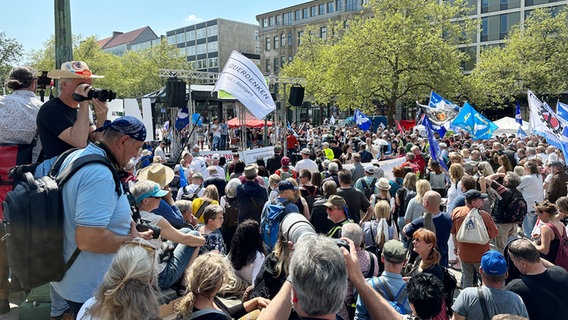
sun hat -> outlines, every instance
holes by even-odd
[[[243,172],[244,175],[247,179],[252,180],[256,178],[258,173],[257,167],[253,165],[250,165],[246,166]]]
[[[384,178],[380,178],[378,182],[376,184],[377,188],[379,188],[381,190],[390,190],[391,187],[389,183],[388,179]]]
[[[101,132],[106,130],[110,128],[115,131],[127,135],[133,139],[139,141],[145,141],[146,137],[146,129],[144,124],[138,119],[132,116],[123,116],[118,118],[113,121],[107,120],[104,123],[102,127],[97,128],[94,132]]]
[[[151,197],[160,197],[160,198],[168,194],[169,191],[162,190],[158,185],[154,185],[151,189],[145,192],[141,195],[135,200],[137,204],[138,203],[140,202],[144,199]]]
[[[375,172],[375,166],[371,164],[369,164],[364,167],[365,172],[372,174],[376,173]]]
[[[140,180],[149,180],[158,183],[160,186],[162,188],[168,184],[173,180],[174,176],[174,171],[170,168],[160,163],[154,163],[147,167],[146,167],[139,171],[137,178]]]
[[[104,78],[104,76],[96,75],[93,74],[86,63],[82,61],[69,61],[65,62],[61,65],[61,69],[56,69],[49,72],[47,76],[53,79],[59,79],[82,78]]]

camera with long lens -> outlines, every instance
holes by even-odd
[[[44,90],[48,87],[47,86],[51,84],[51,79],[47,76],[48,72],[49,71],[41,71],[42,73],[41,75],[37,77],[37,81],[36,86],[37,90]]]
[[[312,225],[306,218],[303,214],[297,213],[289,213],[283,218],[281,226],[281,231],[286,241],[290,241],[294,244],[298,242],[300,238],[306,235],[316,235],[315,229]]]
[[[144,232],[149,230],[153,231],[152,235],[153,239],[158,239],[160,236],[161,232],[161,228],[156,225],[151,225],[148,220],[140,219],[140,223],[137,223],[136,228],[137,232]]]
[[[97,99],[103,102],[109,102],[116,98],[116,94],[114,91],[105,89],[91,88],[87,94],[87,96],[85,97],[75,93],[73,93],[73,99],[79,102],[86,100],[91,100],[96,98]]]

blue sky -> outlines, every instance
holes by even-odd
[[[145,26],[150,26],[156,34],[160,35],[177,28],[216,18],[221,18],[254,24],[257,24],[255,16],[259,14],[302,3],[309,0],[200,0],[163,0],[159,1],[137,0],[97,0],[93,1],[79,0],[71,0],[71,23],[72,33],[87,36],[96,35],[98,40],[111,36],[113,31],[127,32]],[[0,32],[5,32],[7,37],[14,38],[24,46],[26,54],[33,49],[41,49],[44,43],[54,32],[54,0],[17,0],[15,1],[6,1],[2,5],[2,16],[0,20]]]

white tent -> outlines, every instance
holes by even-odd
[[[504,134],[509,135],[513,134],[516,135],[519,127],[519,123],[514,118],[510,117],[504,117],[500,119],[493,122],[494,124],[498,126],[498,129],[493,132],[493,136],[496,136]],[[523,120],[522,129],[526,132],[524,133],[530,134],[529,129],[529,123]]]

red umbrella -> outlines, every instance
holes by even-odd
[[[245,121],[245,125],[250,128],[260,128],[264,127],[265,123],[265,121],[263,120],[259,120],[253,116],[247,113],[247,116]],[[241,124],[237,116],[227,122],[229,128],[236,128],[240,126]],[[272,122],[271,121],[267,121],[267,126],[272,126]]]

